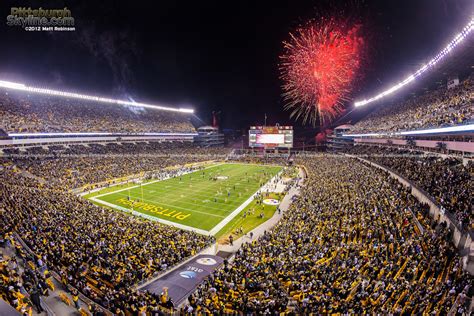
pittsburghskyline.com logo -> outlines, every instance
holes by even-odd
[[[15,27],[20,27],[27,31],[75,31],[75,21],[70,10],[66,7],[62,9],[43,9],[42,7],[38,8],[24,7],[12,7],[10,13],[7,17],[6,22],[8,26]]]

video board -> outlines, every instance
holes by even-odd
[[[256,148],[293,148],[293,126],[251,126],[249,130],[249,147]]]

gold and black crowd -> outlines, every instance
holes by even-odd
[[[227,261],[189,297],[181,313],[204,315],[213,314],[318,314],[341,313],[446,314],[457,300],[457,312],[467,312],[467,297],[472,296],[472,277],[465,272],[452,244],[450,228],[429,218],[427,206],[420,203],[401,185],[386,173],[352,158],[329,156],[306,156],[295,159],[295,164],[304,166],[307,174],[301,193],[276,225],[259,238],[243,245],[233,260]],[[70,189],[144,171],[154,171],[170,166],[223,158],[229,152],[224,149],[204,149],[184,144],[148,143],[81,146],[82,145],[59,146],[52,148],[31,148],[24,152],[12,149],[1,161],[0,186],[1,236],[3,241],[15,243],[14,236],[19,236],[33,253],[27,260],[38,271],[51,270],[59,275],[64,285],[72,286],[96,303],[90,306],[90,314],[102,316],[101,306],[118,315],[156,315],[162,313],[161,307],[174,307],[169,297],[136,290],[137,284],[181,262],[212,243],[214,239],[93,205],[88,201],[70,193]],[[0,295],[16,309],[23,311],[25,302],[34,298],[33,292],[44,289],[44,273],[31,274],[27,269],[19,269],[9,259],[1,264]]]

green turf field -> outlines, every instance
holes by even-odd
[[[180,227],[191,227],[202,233],[216,232],[219,223],[223,224],[225,219],[229,220],[231,213],[236,214],[236,210],[244,207],[243,205],[249,198],[283,168],[278,166],[264,166],[260,165],[227,163],[210,166],[202,170],[162,181],[150,181],[146,183],[125,187],[108,188],[90,195],[85,196],[96,203],[120,210],[138,212],[148,217],[152,217],[160,221]],[[220,180],[212,180],[216,176]]]
[[[235,240],[259,226],[271,218],[277,209],[277,205],[257,205],[256,200],[254,200],[249,204],[247,205],[243,211],[251,211],[245,217],[242,212],[221,229],[215,236],[220,244],[227,244],[229,236],[232,235]],[[275,193],[271,193],[265,197],[281,201],[284,195]],[[259,216],[263,211],[263,218]]]

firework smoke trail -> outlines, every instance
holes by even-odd
[[[291,34],[289,41],[283,43],[285,52],[280,58],[280,75],[283,82],[285,109],[291,111],[290,117],[303,120],[303,124],[310,123],[314,126],[319,122],[322,126],[331,121],[343,111],[343,103],[351,92],[355,79],[357,79],[364,54],[364,42],[360,34],[360,25],[349,25],[340,21],[330,20],[318,24],[313,22]]]

